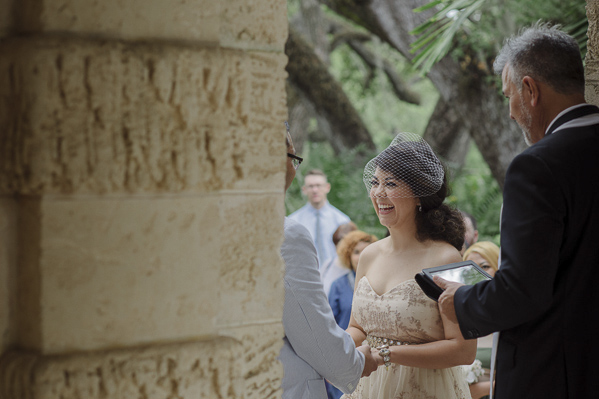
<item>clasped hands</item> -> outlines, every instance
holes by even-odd
[[[357,348],[357,349],[365,355],[365,363],[362,375],[362,377],[367,377],[380,366],[384,365],[385,363],[384,357],[381,353],[381,349],[376,348],[372,348],[368,345],[363,345]]]

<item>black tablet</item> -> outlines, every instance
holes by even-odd
[[[446,280],[468,285],[472,285],[485,280],[490,280],[492,277],[482,269],[474,261],[464,261],[431,268],[423,269],[421,273],[416,274],[415,279],[416,281],[427,296],[436,301],[444,290],[434,283],[433,278],[436,275]]]

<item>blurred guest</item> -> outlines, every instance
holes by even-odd
[[[327,194],[331,191],[331,186],[322,170],[314,169],[307,172],[304,178],[304,184],[302,187],[302,193],[307,196],[308,200],[307,204],[295,212],[289,215],[290,219],[298,222],[306,227],[310,233],[317,251],[319,267],[322,267],[329,259],[334,257],[336,253],[335,246],[331,239],[336,229],[342,224],[350,222],[350,218],[327,201]]]
[[[465,231],[464,244],[463,249],[462,247],[461,253],[463,254],[465,250],[469,248],[473,244],[477,242],[479,234],[477,228],[477,222],[475,218],[470,214],[464,211],[460,211],[461,214],[464,220]]]
[[[488,335],[477,340],[477,350],[475,363],[471,366],[465,367],[479,367],[479,370],[468,370],[467,375],[471,395],[473,399],[486,398],[490,393],[490,385],[489,376],[491,365],[492,335]],[[470,246],[463,255],[463,260],[470,260],[476,263],[484,270],[493,277],[498,269],[498,261],[500,249],[497,245],[489,241],[479,241]],[[475,374],[482,373],[479,375]]]
[[[486,272],[493,277],[498,270],[499,248],[497,245],[489,241],[480,241],[470,246],[465,252],[463,256],[463,260],[472,260]]]
[[[327,261],[320,269],[323,286],[325,292],[328,296],[331,285],[334,281],[348,272],[347,268],[342,265],[339,260],[339,256],[335,252],[335,256]],[[350,222],[339,226],[333,235],[332,240],[336,248],[338,244],[344,236],[353,231],[358,230],[356,223]]]

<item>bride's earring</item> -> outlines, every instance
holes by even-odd
[[[419,212],[422,212],[422,205],[420,204],[419,203],[418,208]]]

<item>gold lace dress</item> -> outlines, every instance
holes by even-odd
[[[444,339],[444,331],[437,304],[425,295],[414,280],[404,281],[382,295],[378,295],[372,288],[367,278],[363,277],[358,283],[353,299],[352,310],[355,319],[370,337],[380,337],[394,340],[409,344],[420,344]],[[344,395],[342,399],[459,399],[471,398],[465,376],[461,366],[443,369],[426,369],[393,364],[388,368],[381,366],[369,376],[361,379],[355,391],[350,395]]]

